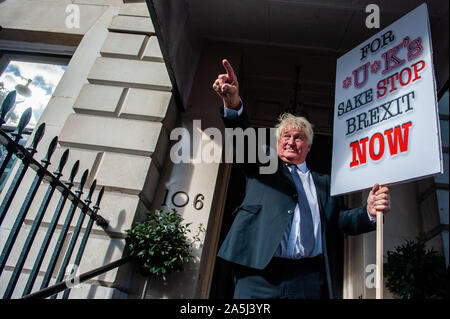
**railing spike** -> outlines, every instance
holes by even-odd
[[[96,180],[94,180],[91,185],[88,195],[85,201],[88,205],[91,203],[91,199],[94,191],[96,187]]]
[[[18,143],[20,138],[15,140],[2,131],[1,144],[11,146],[11,154],[15,154],[22,162],[0,208],[0,224],[4,217],[29,165],[36,171],[36,175],[29,189],[25,199],[16,217],[12,228],[0,255],[0,274],[2,273],[27,215],[31,207],[43,179],[50,183],[48,189],[35,216],[3,296],[10,299],[13,294],[24,266],[40,228],[44,217],[55,190],[59,190],[62,194],[60,199],[32,270],[28,278],[23,294],[30,294],[43,261],[67,199],[72,202],[61,230],[42,282],[41,288],[47,287],[51,279],[65,243],[72,220],[77,209],[81,209],[80,214],[58,274],[57,281],[62,280],[78,239],[86,215],[90,217],[75,259],[75,264],[79,264],[94,222],[105,230],[108,226],[108,222],[101,216],[97,214],[105,189],[104,185],[100,188],[94,208],[89,207],[92,202],[93,195],[97,187],[97,181],[93,180],[90,186],[88,195],[84,201],[81,197],[86,183],[91,180],[88,168],[84,171],[76,191],[71,191],[76,176],[80,167],[80,161],[75,161],[70,174],[69,180],[63,184],[60,180],[62,172],[68,161],[69,149],[64,150],[60,158],[56,171],[52,174],[48,169],[50,159],[54,153],[58,144],[58,137],[52,138],[42,165],[32,156],[37,152],[37,146],[43,137],[45,130],[45,124],[43,123],[36,128],[31,145],[25,148]],[[21,135],[31,116],[31,109],[27,109],[20,119],[19,128],[12,134],[16,136]],[[2,104],[1,113],[5,118],[8,112],[7,105],[12,103],[8,102]],[[69,290],[64,293],[65,299],[69,294]],[[10,95],[10,101],[14,96]]]
[[[71,171],[70,176],[68,180],[68,185],[69,183],[71,187],[73,185],[73,181],[79,169],[79,160],[77,160],[73,166]]]
[[[87,168],[83,173],[82,178],[81,176],[80,184],[78,190],[82,191],[83,188],[88,176],[89,172],[89,171]]]
[[[60,159],[60,161],[57,169],[54,173],[57,178],[59,178],[62,174],[63,169],[67,162],[68,157],[69,153],[69,149],[66,149]]]
[[[43,136],[45,132],[45,123],[42,123],[37,129],[32,142],[31,147],[29,149],[32,154],[36,153],[37,149],[37,147]]]
[[[103,185],[102,187],[97,198],[97,200],[94,206],[93,205],[93,209],[98,210],[99,210],[100,206],[99,206],[104,193],[105,188]]]
[[[0,109],[0,128],[5,122],[5,118],[6,116],[13,107],[15,103],[16,97],[16,90],[9,92],[3,102]]]
[[[29,107],[22,115],[19,122],[18,126],[17,131],[10,135],[15,136],[15,137],[14,141],[17,145],[22,138],[22,135],[23,131],[30,120],[32,111]],[[1,176],[9,163],[12,156],[12,152],[8,152],[0,168],[0,176]],[[4,119],[2,116],[2,120],[0,122],[0,128],[2,123],[4,123]],[[23,154],[19,155],[17,156],[19,157],[23,155]]]
[[[51,156],[52,156],[56,148],[58,139],[57,136],[55,136],[50,143],[48,148],[46,156],[44,160],[42,160],[43,163],[48,166],[50,163]]]
[[[21,138],[23,136],[21,136],[23,131],[28,124],[31,118],[32,112],[32,108],[30,107],[26,109],[21,116],[17,127],[17,133],[15,133],[16,139],[15,139],[17,143]]]

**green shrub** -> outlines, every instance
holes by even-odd
[[[445,267],[445,258],[439,254],[434,249],[426,250],[425,245],[426,241],[421,233],[415,240],[409,240],[404,244],[396,247],[394,251],[387,251],[387,261],[384,265],[384,275],[386,278],[386,285],[389,290],[404,299],[433,299],[448,298],[449,294],[448,287],[448,274]]]
[[[131,256],[134,257],[147,273],[157,275],[162,275],[183,269],[183,264],[188,263],[192,257],[191,243],[186,236],[190,231],[189,226],[192,224],[182,224],[182,218],[174,208],[172,211],[157,210],[152,213],[148,213],[148,220],[137,223],[132,229],[126,230],[127,235],[126,240]],[[194,242],[199,240],[198,235],[195,235]],[[203,231],[201,224],[198,231]]]

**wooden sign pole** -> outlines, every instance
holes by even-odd
[[[383,277],[383,214],[380,210],[378,213],[377,211],[376,226],[376,299],[383,299],[383,290],[384,286]]]

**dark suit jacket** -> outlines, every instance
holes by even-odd
[[[297,203],[297,190],[288,169],[279,160],[278,169],[274,174],[259,174],[258,164],[240,164],[246,176],[246,193],[242,202],[233,213],[236,217],[218,253],[219,257],[234,263],[257,269],[263,269],[268,265],[293,217],[293,213]],[[330,197],[330,176],[312,172],[318,199],[321,219],[322,237],[322,244],[328,287],[330,298],[342,296],[343,234],[356,235],[375,230],[375,225],[369,221],[365,205],[359,208],[349,210],[344,207],[342,197]],[[239,127],[244,129],[249,126],[245,114],[235,119],[223,118],[223,107],[220,112],[226,127],[234,128]]]

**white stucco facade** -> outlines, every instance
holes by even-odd
[[[210,142],[200,134],[208,127],[224,128],[217,111],[219,100],[210,87],[220,68],[220,59],[225,56],[234,61],[237,73],[244,61],[256,65],[260,54],[271,61],[272,70],[281,70],[297,59],[310,56],[327,61],[319,71],[329,70],[333,59],[327,53],[316,55],[313,49],[274,47],[264,43],[254,48],[252,44],[226,43],[214,39],[203,45],[201,53],[189,55],[197,49],[184,37],[182,19],[176,31],[169,37],[178,42],[164,55],[145,1],[104,0],[7,0],[0,3],[0,54],[35,53],[70,55],[70,62],[39,121],[46,124],[46,131],[35,158],[42,159],[52,138],[58,135],[58,144],[49,170],[54,171],[63,152],[70,148],[69,159],[63,172],[63,180],[67,179],[75,160],[81,160],[75,188],[84,169],[89,171],[85,194],[93,181],[97,181],[95,199],[101,187],[106,187],[99,214],[109,221],[106,234],[99,226],[94,226],[79,268],[80,274],[125,257],[125,232],[137,220],[142,220],[148,211],[161,208],[176,208],[191,227],[193,236],[201,223],[207,230],[201,234],[202,242],[194,247],[194,260],[186,266],[185,271],[147,281],[131,262],[88,281],[72,291],[69,298],[209,298],[214,267],[230,178],[231,165],[222,163],[172,163],[169,157],[171,145],[170,135],[174,127],[182,127],[199,139],[192,150],[193,159],[200,153],[202,146]],[[448,204],[442,198],[448,197],[448,92],[447,101],[440,111],[444,153],[444,175],[391,187],[393,202],[391,215],[386,218],[384,252],[391,250],[406,238],[412,239],[421,231],[431,236],[428,244],[445,254],[448,266]],[[375,298],[375,290],[365,286],[366,266],[375,263],[375,233],[345,238],[344,298]],[[251,86],[255,79],[266,81],[266,96],[248,99],[248,105],[265,105],[266,109],[251,109],[255,118],[268,118],[273,106],[280,102],[273,92],[284,92],[269,81],[279,80],[285,86],[291,85],[292,79],[276,78],[268,67],[259,73],[248,73],[246,78],[249,95],[261,88]],[[4,291],[40,203],[38,199],[31,207],[0,281],[0,295]],[[42,239],[52,216],[47,212],[25,266],[25,272],[20,278],[13,298],[19,298]],[[320,82],[315,78],[306,84],[306,97],[315,103],[328,95],[329,82]],[[319,122],[318,128],[321,134],[330,134],[326,101],[312,113]],[[16,217],[9,213],[0,228],[0,248],[4,244]],[[349,205],[358,206],[364,203],[367,191],[347,197]],[[18,211],[27,193],[23,190],[16,197],[9,211]],[[68,27],[67,21],[75,8],[79,11],[79,27]],[[48,261],[46,256],[33,292],[37,289]],[[174,75],[168,71],[168,66],[179,68],[175,74],[179,87],[174,88]],[[59,200],[55,195],[47,211],[53,212]],[[34,175],[26,174],[23,184],[30,185]],[[60,230],[69,207],[65,208],[56,233]],[[315,65],[305,71],[312,78],[317,70]],[[181,94],[182,106],[175,103],[174,93]],[[192,122],[199,119],[202,123],[198,133]],[[18,166],[17,164],[4,188],[7,189]],[[41,199],[47,190],[43,186],[36,197]],[[192,61],[192,66],[183,66],[182,61]],[[201,208],[195,205],[195,200],[201,200]],[[385,298],[394,297],[385,290]],[[168,56],[177,58],[169,63]],[[188,202],[177,206],[177,201]],[[0,203],[4,197],[4,191],[0,196]],[[184,72],[194,69],[195,73]]]

